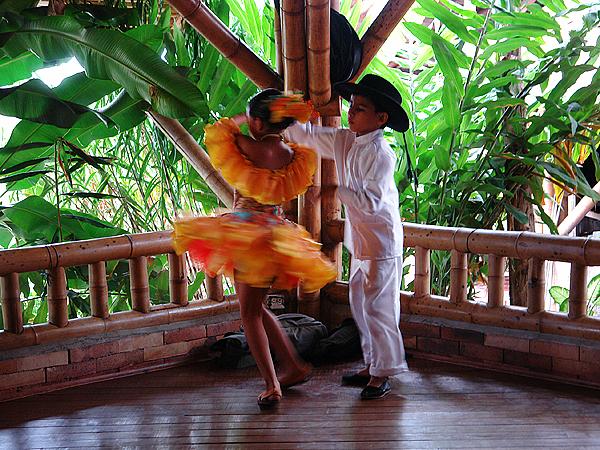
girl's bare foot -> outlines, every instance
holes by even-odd
[[[299,384],[301,384],[309,380],[312,373],[312,365],[307,364],[300,367],[292,373],[284,373],[279,379],[280,384],[282,389],[287,389]]]

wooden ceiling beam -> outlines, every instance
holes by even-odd
[[[389,37],[400,21],[408,11],[414,2],[414,0],[389,0],[386,5],[361,39],[363,49],[363,53],[361,65],[357,73],[351,81],[355,81],[362,73]]]
[[[283,80],[274,70],[247,47],[243,41],[229,30],[209,8],[200,0],[166,0],[172,7],[214,46],[217,50],[261,89],[270,88],[283,89]]]

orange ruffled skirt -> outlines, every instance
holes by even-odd
[[[320,251],[320,244],[314,241],[306,230],[300,226],[269,213],[242,210],[215,217],[197,217],[177,220],[174,225],[174,247],[178,255],[188,250],[192,259],[211,277],[221,273],[232,278],[235,272],[235,280],[255,287],[285,289],[295,288],[301,281],[306,292],[314,292],[335,279],[337,272],[334,266]]]

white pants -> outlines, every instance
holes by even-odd
[[[400,312],[400,300],[399,295],[402,266],[402,257],[379,260],[360,260],[353,257],[351,261],[351,270],[349,284],[349,295],[351,310],[355,321],[360,332],[363,355],[365,364],[370,366],[370,375],[380,377],[391,376],[408,370],[405,358],[405,351],[399,326]]]

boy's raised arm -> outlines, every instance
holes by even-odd
[[[313,148],[321,157],[328,159],[334,159],[334,151],[336,140],[339,133],[344,131],[336,128],[328,127],[316,126],[308,122],[304,124],[296,122],[286,129],[283,134],[288,141]]]

